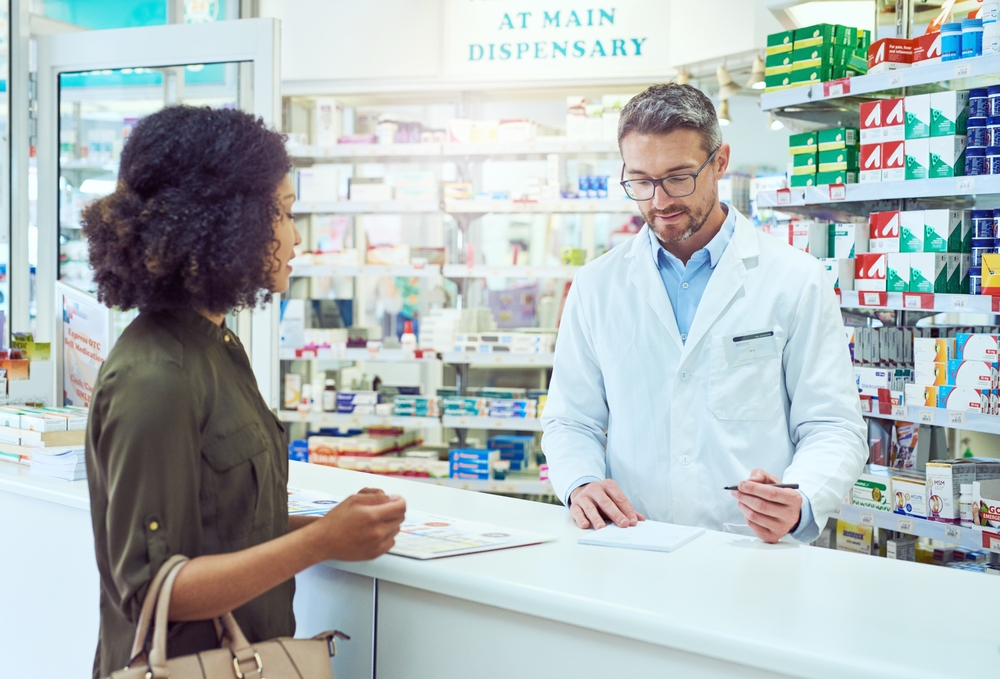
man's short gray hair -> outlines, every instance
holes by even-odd
[[[618,126],[618,140],[619,146],[626,135],[632,132],[645,135],[652,134],[666,134],[678,129],[693,129],[701,133],[704,151],[712,154],[723,142],[722,135],[716,111],[710,99],[698,89],[689,85],[669,83],[653,86],[631,99],[622,110]]]

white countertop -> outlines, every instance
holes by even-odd
[[[1000,579],[985,575],[790,544],[766,545],[753,538],[710,532],[671,554],[578,545],[575,539],[582,534],[562,507],[299,463],[291,463],[290,486],[344,496],[368,485],[405,496],[411,508],[549,534],[560,538],[553,543],[423,562],[390,555],[369,562],[329,564],[343,570],[543,618],[795,676],[815,678],[868,677],[933,678],[994,676],[1000,663],[1000,641],[991,618],[1000,610]],[[0,462],[0,489],[88,510],[86,482],[65,483],[28,476],[26,468]]]

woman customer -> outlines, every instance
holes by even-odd
[[[251,642],[294,634],[294,574],[327,558],[350,561],[376,558],[390,549],[405,513],[404,500],[367,489],[345,500],[322,518],[289,517],[287,507],[288,458],[283,428],[262,400],[244,347],[223,322],[227,311],[261,305],[288,288],[292,250],[301,240],[290,213],[294,195],[283,137],[249,115],[238,111],[183,107],[167,108],[139,121],[123,149],[117,191],[91,205],[82,216],[99,298],[110,306],[141,311],[118,341],[101,370],[92,398],[87,441],[87,471],[100,582],[100,634],[94,668],[95,679],[126,666],[138,615],[151,578],[171,555],[182,554],[192,559],[178,574],[171,601],[170,655],[179,657],[218,646],[213,618],[231,610]]]

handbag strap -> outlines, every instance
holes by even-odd
[[[182,555],[174,555],[163,564],[149,585],[140,613],[133,645],[129,658],[133,660],[139,656],[145,646],[160,590],[169,572],[180,563],[184,563],[189,559]]]

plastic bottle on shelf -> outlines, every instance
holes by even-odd
[[[973,518],[973,497],[972,484],[960,484],[960,497],[959,502],[960,518],[960,522],[963,527],[973,527],[974,523]]]
[[[970,58],[977,57],[982,55],[983,34],[983,26],[982,19],[966,19],[961,22],[962,26],[962,41],[961,58]]]
[[[312,395],[312,384],[303,384],[301,388],[301,398],[297,408],[300,415],[308,415],[312,409],[313,402]]]
[[[417,340],[413,330],[412,321],[407,320],[404,324],[404,330],[400,339],[402,355],[405,360],[411,360],[415,358],[417,344]]]
[[[941,31],[941,41],[942,61],[951,61],[961,58],[962,48],[962,25],[959,21],[943,24]]]
[[[337,412],[337,399],[336,384],[334,379],[325,379],[325,387],[322,396],[322,410],[325,412]]]

